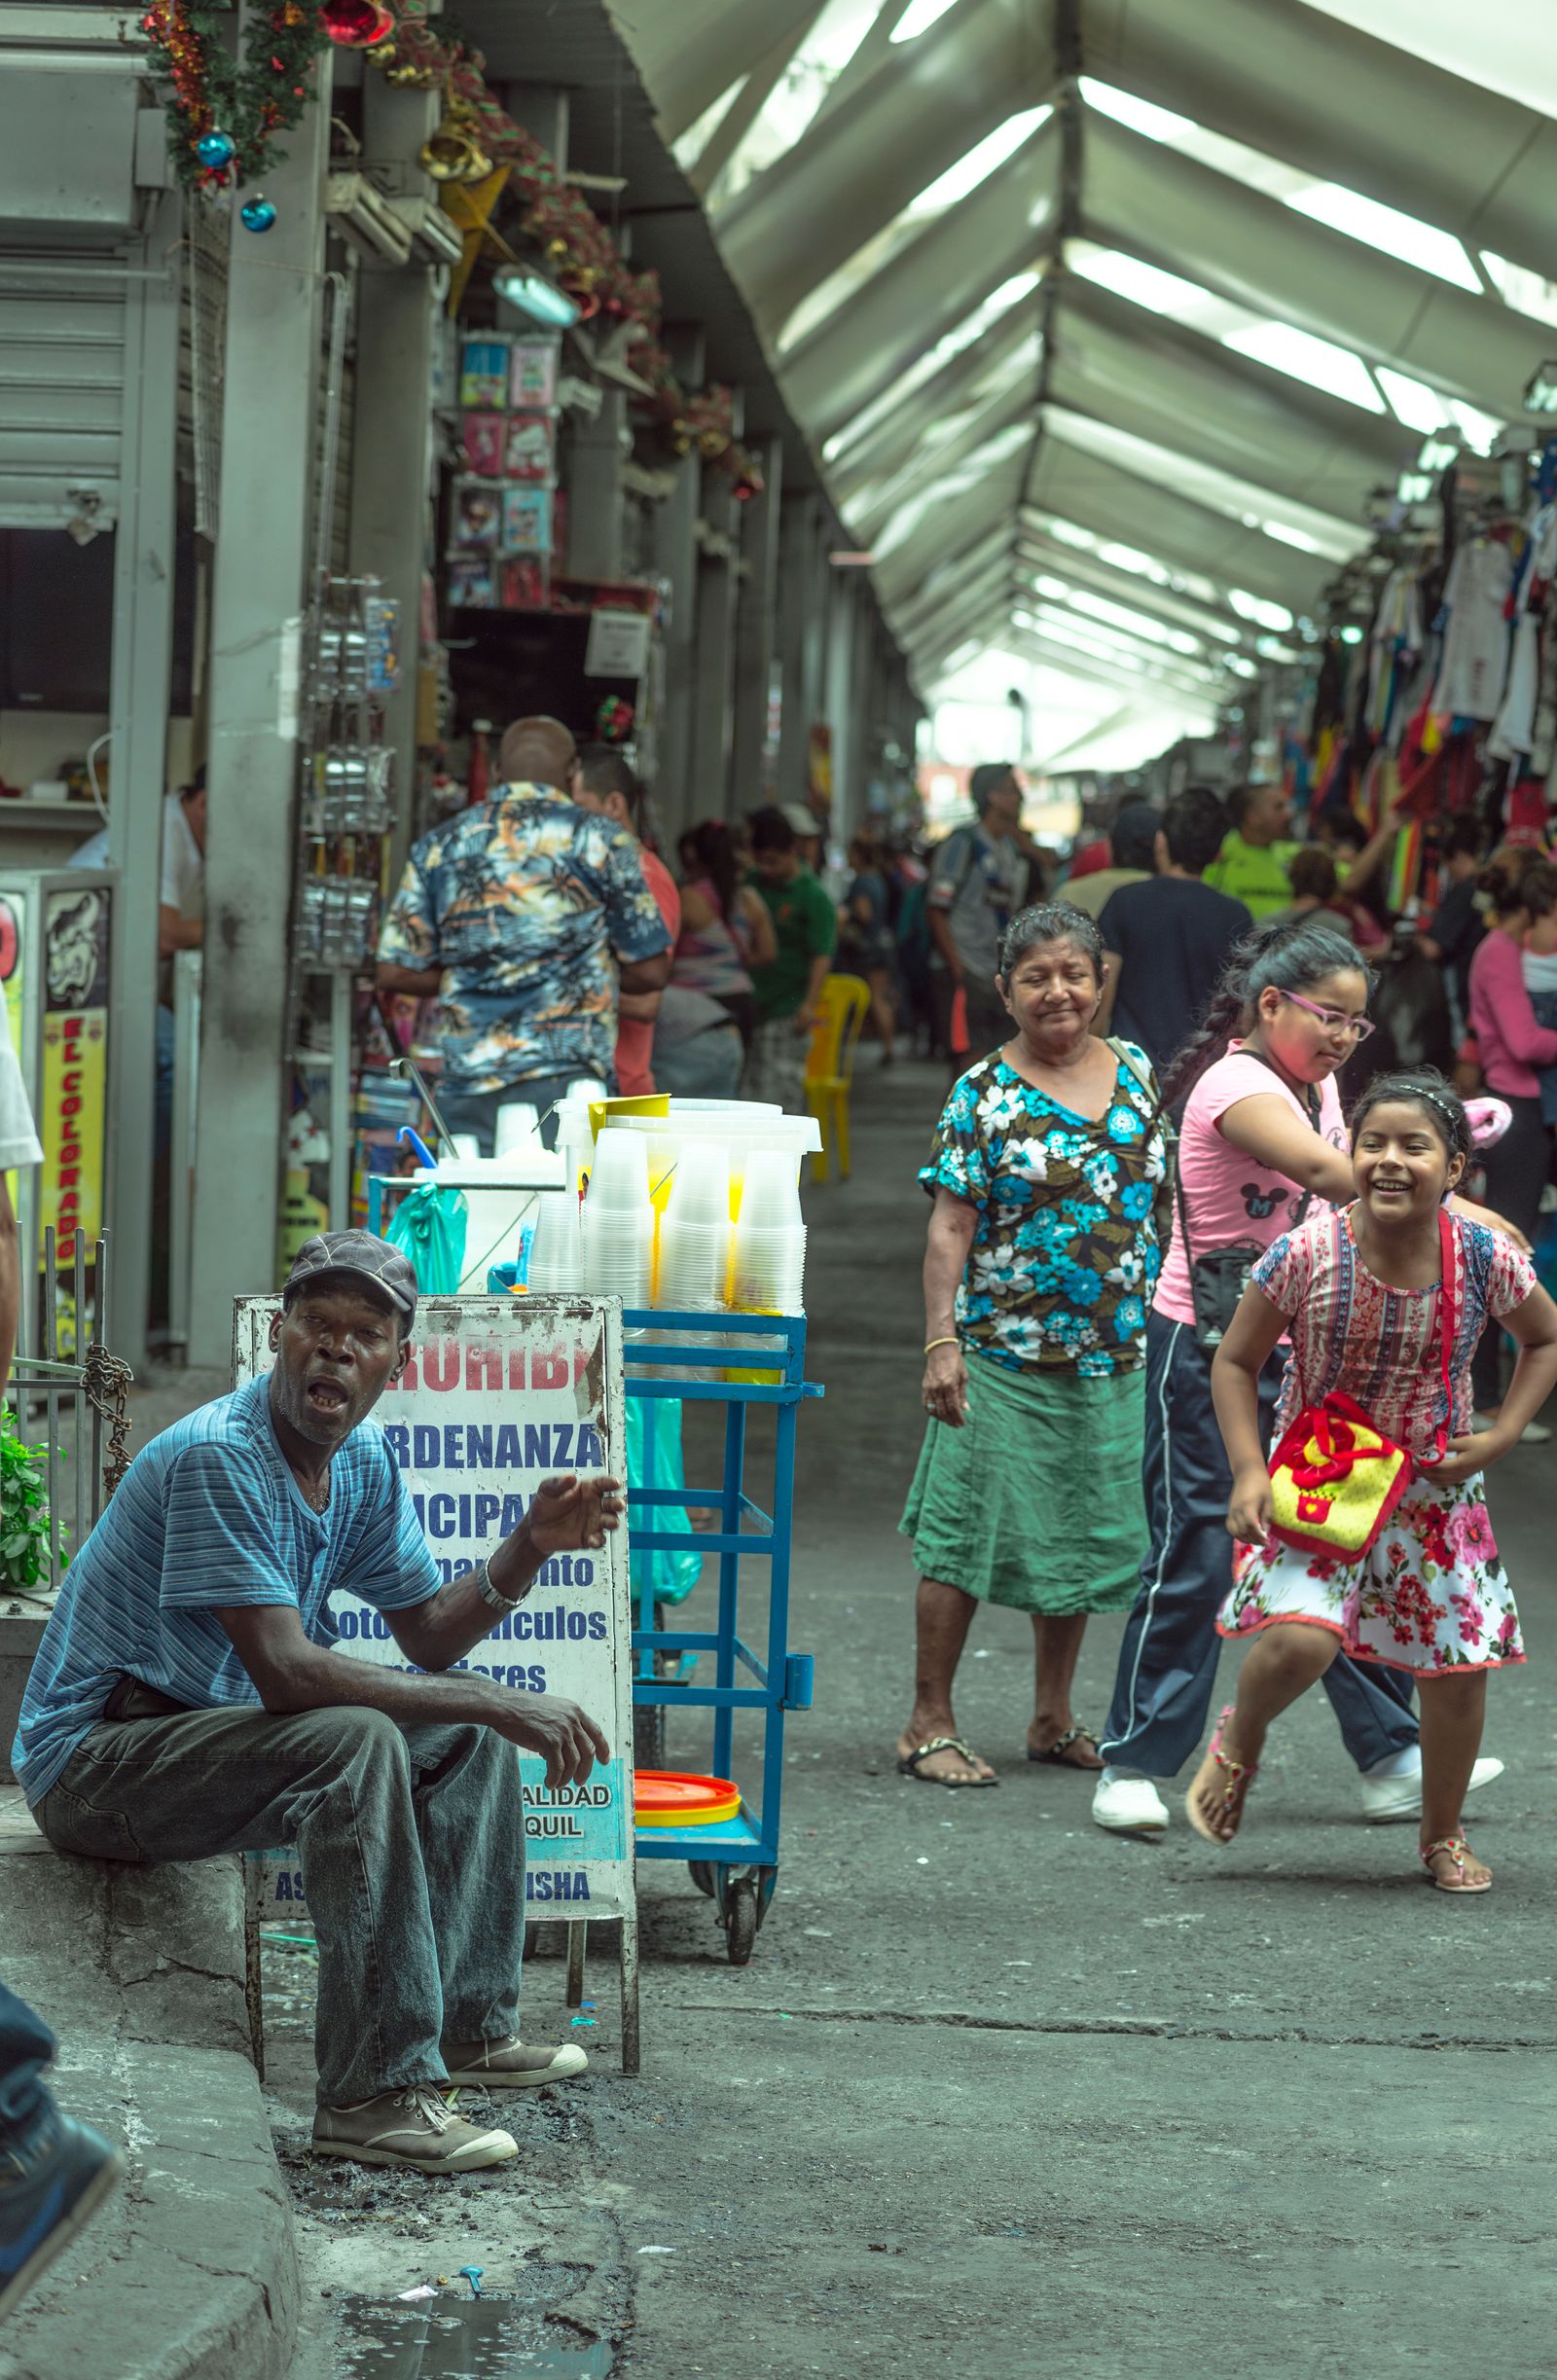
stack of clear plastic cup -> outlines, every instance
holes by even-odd
[[[649,1197],[646,1143],[635,1136],[603,1132],[596,1148],[582,1229],[584,1287],[597,1295],[618,1295],[631,1307],[644,1307],[649,1295],[654,1218]]]
[[[661,1221],[656,1304],[665,1309],[699,1312],[715,1310],[724,1303],[729,1239],[729,1157],[727,1149],[711,1142],[686,1142],[681,1148]]]
[[[533,1293],[578,1292],[584,1285],[579,1202],[571,1186],[561,1191],[541,1193],[537,1206],[537,1217],[526,1277],[526,1288]]]
[[[758,1150],[747,1157],[740,1209],[733,1236],[732,1305],[739,1310],[750,1312],[803,1313],[804,1268],[807,1235],[801,1212],[797,1180],[798,1157],[785,1150]]]

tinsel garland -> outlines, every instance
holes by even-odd
[[[310,63],[327,43],[316,7],[308,0],[282,0],[249,19],[239,59],[230,55],[222,38],[223,16],[200,0],[153,0],[140,18],[154,76],[171,87],[172,102],[168,115],[168,151],[179,182],[188,187],[218,188],[258,177],[276,155],[274,137],[298,125],[310,94]],[[206,166],[197,152],[200,138],[213,130],[228,133],[235,147],[227,167]]]

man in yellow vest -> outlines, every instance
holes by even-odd
[[[1247,906],[1255,921],[1290,904],[1292,898],[1288,870],[1298,845],[1287,838],[1291,820],[1291,801],[1281,783],[1236,787],[1227,798],[1233,824],[1219,854],[1205,873],[1204,883]]]

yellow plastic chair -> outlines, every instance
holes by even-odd
[[[818,1004],[819,1014],[808,1056],[806,1085],[809,1108],[821,1127],[822,1149],[813,1160],[815,1178],[828,1179],[831,1152],[836,1147],[840,1179],[851,1177],[850,1100],[855,1052],[870,1000],[870,987],[858,977],[836,974],[825,979]]]

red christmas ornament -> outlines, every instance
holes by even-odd
[[[391,37],[396,29],[392,12],[379,0],[322,0],[318,19],[332,45],[344,49],[366,49]]]

